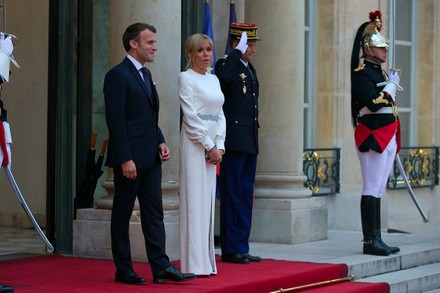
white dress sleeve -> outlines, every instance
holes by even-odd
[[[215,144],[217,148],[226,151],[225,148],[226,128],[226,119],[224,115],[223,109],[222,108],[219,114],[219,118],[217,121],[217,131],[215,139]],[[219,91],[221,92],[220,82],[218,80],[217,76],[214,75],[217,81]]]
[[[184,128],[190,140],[196,143],[201,143],[207,151],[215,146],[214,142],[211,139],[208,134],[208,129],[205,123],[197,114],[197,110],[195,106],[194,99],[193,84],[194,80],[188,73],[184,72],[179,74],[178,84],[179,90],[180,105],[184,116],[183,123],[185,123]]]

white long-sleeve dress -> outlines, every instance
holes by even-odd
[[[207,162],[205,158],[205,151],[215,146],[219,149],[224,149],[224,144],[226,133],[226,123],[222,108],[224,98],[218,78],[213,74],[201,74],[189,69],[179,74],[179,91],[180,103],[183,114],[183,118],[180,139],[179,191],[180,199],[179,209],[180,213],[180,246],[181,268],[182,272],[191,273],[198,275],[211,275],[217,273],[214,245],[214,223],[216,180],[216,166]]]

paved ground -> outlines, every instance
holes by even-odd
[[[9,227],[0,226],[0,260],[10,258],[14,255],[18,256],[21,254],[42,254],[46,253],[45,245],[40,238],[38,232],[34,229],[21,229]]]
[[[342,231],[330,230],[328,233],[328,239],[309,243],[287,244],[251,243],[251,254],[258,255],[264,258],[270,258],[283,260],[321,262],[337,263],[344,259],[349,263],[373,257],[362,254],[362,233],[359,231]],[[33,253],[40,254],[46,252],[45,247],[36,230],[32,229],[20,229],[8,227],[0,227],[0,257],[6,255],[17,253]],[[428,242],[440,243],[440,226],[433,223],[428,223],[418,227],[410,233],[382,233],[382,237],[388,245],[399,246],[403,252],[410,247],[415,250],[418,244],[423,245]]]
[[[362,255],[362,233],[355,231],[336,231],[332,230],[328,232],[328,239],[326,240],[291,245],[289,244],[279,244],[251,243],[251,254],[259,255],[265,258],[284,259],[284,260],[338,263],[344,260],[348,263],[352,263],[350,260],[358,262],[363,259],[368,259],[375,256]],[[382,233],[383,240],[390,246],[399,246],[402,252],[408,249],[416,249],[417,245],[423,246],[428,242],[435,242],[440,243],[440,233],[434,233],[428,230],[417,233]]]
[[[324,240],[307,243],[293,244],[279,244],[251,243],[251,254],[259,255],[265,258],[269,258],[289,260],[319,262],[338,263],[343,262],[348,264],[362,262],[363,259],[368,260],[376,256],[362,255],[362,233],[359,231],[340,231],[330,230],[328,233],[328,239]],[[440,244],[440,226],[436,223],[426,223],[407,230],[407,233],[382,233],[382,238],[389,246],[399,246],[403,252],[416,249],[420,245],[421,247],[429,243],[435,243]]]

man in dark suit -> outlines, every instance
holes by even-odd
[[[216,63],[215,72],[220,81],[225,100],[223,107],[227,125],[225,146],[226,150],[220,168],[220,192],[221,196],[220,215],[220,235],[222,255],[222,261],[241,264],[261,261],[261,257],[249,255],[249,240],[251,228],[254,187],[258,150],[258,107],[259,85],[255,69],[249,61],[254,57],[256,41],[258,39],[257,26],[253,24],[233,23],[230,28],[230,35],[232,52],[225,59],[221,59]]]
[[[113,258],[116,268],[115,281],[130,284],[146,284],[145,279],[137,275],[134,271],[132,265],[129,235],[129,223],[137,195],[140,207],[141,221],[149,263],[153,274],[154,283],[164,283],[168,280],[173,281],[185,281],[195,278],[195,274],[183,274],[170,264],[169,259],[165,252],[165,232],[163,220],[163,212],[161,182],[162,173],[161,168],[161,161],[167,161],[170,157],[170,151],[165,142],[164,137],[158,125],[158,117],[159,105],[158,95],[149,70],[142,66],[145,62],[154,62],[154,55],[157,50],[156,39],[156,29],[151,25],[144,23],[136,23],[128,26],[122,38],[124,47],[127,52],[126,58],[107,73],[105,77],[104,86],[106,117],[109,133],[109,145],[107,161],[107,165],[113,168],[115,193],[113,203],[111,222],[111,238]]]

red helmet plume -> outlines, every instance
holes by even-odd
[[[374,11],[369,12],[369,18],[371,22],[375,22],[379,24],[375,26],[379,33],[380,32],[382,27],[382,18],[381,20],[382,15],[380,11],[378,10]]]

